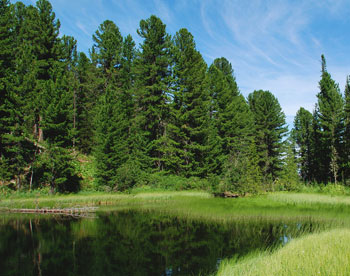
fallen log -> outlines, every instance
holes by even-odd
[[[82,208],[72,208],[56,209],[58,208],[53,209],[49,208],[38,208],[34,209],[26,208],[1,208],[0,211],[4,212],[15,213],[25,213],[30,214],[41,213],[45,213],[49,214],[50,213],[54,214],[73,215],[81,215],[89,213],[94,213],[97,211],[98,207],[86,207]]]
[[[215,197],[232,198],[236,198],[241,197],[241,195],[234,193],[226,191],[225,192],[215,193],[214,194]]]

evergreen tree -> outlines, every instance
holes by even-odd
[[[300,180],[298,172],[298,167],[295,150],[296,146],[293,138],[289,137],[285,144],[285,155],[283,159],[284,165],[283,163],[283,168],[281,174],[281,178],[280,176],[279,182],[284,190],[296,190],[298,189]]]
[[[303,108],[300,108],[296,114],[294,121],[294,128],[292,132],[292,135],[297,145],[298,160],[300,173],[303,180],[309,182],[313,180],[312,169],[312,165],[313,159],[312,161],[313,131],[313,117],[311,113]]]
[[[118,171],[129,159],[132,146],[131,123],[131,117],[133,114],[133,103],[130,89],[133,81],[131,70],[134,57],[134,43],[130,35],[123,40],[118,28],[112,21],[105,21],[100,26],[93,38],[95,42],[92,52],[92,59],[96,62],[99,81],[102,85],[101,90],[101,94],[97,108],[98,112],[96,118],[96,143],[95,152],[97,171],[97,180],[99,185],[106,185],[115,189],[128,188],[121,184]]]
[[[167,159],[172,171],[185,176],[202,176],[206,175],[204,162],[207,151],[206,146],[208,134],[208,99],[206,85],[206,73],[207,67],[201,55],[196,49],[195,43],[192,34],[186,29],[180,29],[174,37],[173,42],[174,46],[172,51],[174,64],[173,71],[174,84],[173,87],[173,101],[171,107],[171,113],[172,117],[169,126],[170,134],[174,143],[172,148],[169,148],[173,155],[169,154]]]
[[[144,40],[140,46],[141,50],[135,60],[135,90],[136,112],[134,123],[139,131],[138,135],[144,142],[144,157],[148,157],[149,161],[144,158],[145,162],[151,167],[159,171],[165,170],[166,152],[168,147],[171,142],[167,132],[167,125],[169,114],[169,104],[170,100],[169,96],[170,70],[169,71],[170,61],[169,55],[170,47],[170,37],[166,32],[166,27],[158,17],[152,15],[149,19],[140,21],[140,26],[137,32]]]
[[[52,73],[56,78],[45,82],[44,92],[42,96],[42,101],[45,108],[41,112],[43,117],[41,125],[45,134],[45,138],[48,143],[63,147],[68,147],[72,146],[71,132],[73,128],[72,120],[73,118],[73,96],[71,90],[71,80],[69,74],[62,68],[60,64],[56,64],[55,68],[52,69]]]
[[[41,187],[47,184],[50,188],[51,193],[58,192],[62,193],[67,192],[75,192],[79,191],[81,178],[77,175],[73,163],[73,159],[69,152],[65,148],[49,143],[43,152],[39,156],[34,165],[33,176],[34,174],[33,181],[34,187]]]
[[[315,108],[315,109],[313,113],[312,124],[312,134],[311,139],[312,137],[311,148],[311,162],[310,167],[311,171],[312,179],[319,183],[323,181],[325,181],[324,180],[328,174],[328,169],[327,171],[328,163],[326,169],[324,166],[325,162],[324,161],[325,157],[323,153],[323,150],[321,146],[321,129],[318,111],[318,106],[316,103]]]
[[[97,181],[100,186],[106,185],[112,188],[116,186],[117,184],[116,180],[117,170],[128,158],[128,132],[124,130],[128,128],[127,119],[119,116],[123,114],[123,110],[120,110],[121,106],[120,99],[118,102],[118,97],[115,90],[111,88],[107,90],[105,94],[101,98],[99,106],[99,111],[97,116],[96,145],[95,151],[97,175]]]
[[[7,180],[16,179],[16,184],[17,188],[21,188],[21,176],[24,172],[30,149],[26,147],[26,141],[23,136],[23,120],[24,120],[22,107],[23,101],[16,89],[16,65],[15,61],[16,37],[16,18],[14,12],[14,6],[10,5],[8,1],[0,1],[0,90],[0,180]]]
[[[218,170],[219,174],[223,173],[224,180],[227,188],[239,193],[252,192],[252,183],[247,179],[259,179],[259,173],[253,174],[258,171],[256,165],[254,153],[255,153],[253,144],[254,122],[253,114],[244,98],[240,93],[234,76],[232,66],[224,57],[215,60],[208,70],[209,88],[211,99],[211,114],[212,122],[218,131],[218,137],[216,140],[220,147],[220,151],[216,154],[215,158],[221,164],[221,170]],[[245,169],[249,166],[249,172]],[[246,180],[245,184],[243,179]]]
[[[240,93],[234,76],[232,66],[224,57],[214,60],[214,63],[210,67],[208,73],[211,98],[211,110],[212,118],[218,130],[218,141],[221,142],[221,153],[218,157],[221,163],[232,160],[232,155],[238,155],[247,153],[253,138],[254,121],[252,112],[251,112],[247,103],[244,98]]]
[[[78,149],[85,153],[91,153],[93,146],[93,140],[95,128],[94,127],[94,120],[96,112],[96,102],[98,102],[97,85],[95,80],[96,72],[96,68],[91,62],[89,58],[81,51],[78,55],[76,69],[78,79],[78,83],[76,103],[76,119],[77,141],[77,145]]]
[[[22,37],[23,43],[20,50],[23,61],[28,66],[24,78],[29,86],[25,88],[27,91],[25,98],[27,105],[26,111],[30,116],[32,124],[34,136],[41,142],[44,138],[41,125],[42,124],[44,107],[41,100],[48,84],[47,83],[53,76],[51,75],[54,64],[61,58],[61,51],[60,39],[58,38],[60,25],[60,21],[55,19],[55,14],[52,10],[51,4],[46,0],[38,0],[36,4],[36,8],[29,6],[26,10],[25,20],[23,24]]]
[[[285,116],[278,101],[271,92],[259,90],[260,91],[255,91],[248,96],[250,108],[254,115],[255,129],[254,135],[259,163],[265,182],[275,180],[279,175],[282,168],[282,164],[281,155],[283,151],[283,143],[282,139],[285,135],[287,131],[287,127],[285,125]]]
[[[8,161],[6,156],[6,152],[9,146],[8,146],[4,136],[10,133],[9,128],[11,124],[10,119],[10,113],[9,104],[11,101],[11,87],[10,89],[11,81],[11,77],[14,66],[12,62],[13,60],[13,56],[12,51],[14,47],[13,38],[11,31],[12,26],[11,21],[10,5],[9,1],[1,0],[0,3],[0,179],[3,180],[8,179],[10,176],[8,170],[7,172]]]
[[[345,96],[344,113],[344,135],[343,156],[343,163],[342,165],[344,169],[344,177],[345,179],[349,179],[350,175],[350,76],[347,76],[344,95]]]
[[[321,129],[321,141],[322,153],[324,157],[323,161],[323,165],[326,174],[323,180],[325,182],[330,180],[337,182],[340,165],[340,157],[342,153],[341,149],[342,147],[342,137],[344,129],[344,102],[338,86],[327,71],[326,68],[326,62],[324,57],[322,54],[322,75],[319,83],[320,91],[317,95],[318,101],[318,109],[317,111]]]

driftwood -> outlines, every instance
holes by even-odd
[[[52,208],[38,208],[34,209],[18,208],[2,208],[1,207],[0,212],[19,213],[36,214],[34,213],[47,214],[58,214],[62,215],[79,216],[85,216],[85,215],[94,213],[97,211],[98,207],[85,207],[83,208],[66,208],[62,209]]]
[[[226,191],[225,192],[215,193],[214,194],[215,197],[232,198],[236,198],[241,197],[241,195]]]

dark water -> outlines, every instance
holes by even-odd
[[[239,257],[256,250],[264,250],[284,244],[292,238],[305,233],[311,232],[316,228],[315,224],[309,221],[291,223],[258,221],[254,222],[236,222],[220,224],[186,220],[166,215],[132,211],[99,214],[97,218],[91,219],[80,219],[69,217],[47,216],[28,216],[22,215],[14,216],[0,215],[0,275],[151,275],[207,275],[214,272],[223,258],[235,256]]]

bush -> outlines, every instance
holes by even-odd
[[[145,174],[140,167],[138,163],[130,159],[120,167],[117,170],[115,178],[112,180],[115,182],[115,186],[113,188],[114,191],[124,191],[132,188],[137,185],[141,185],[144,183],[145,175]]]
[[[163,173],[156,173],[148,175],[147,180],[147,185],[153,188],[158,189],[163,189],[176,191],[193,189],[200,190],[211,190],[211,185],[209,180],[196,177],[192,177],[188,178],[180,176],[174,175],[167,175]]]
[[[282,177],[283,178],[276,179],[274,182],[274,190],[277,191],[300,191],[302,188],[302,183],[298,180],[292,178]]]
[[[349,190],[344,186],[343,185],[335,184],[330,184],[326,185],[320,190],[324,193],[332,195],[345,195],[349,194]]]
[[[38,159],[35,163],[33,169],[33,188],[39,188],[50,187],[51,192],[58,192],[62,193],[69,192],[76,192],[80,190],[80,184],[81,178],[77,174],[74,167],[73,160],[69,153],[66,149],[59,147],[49,147],[40,155]]]

